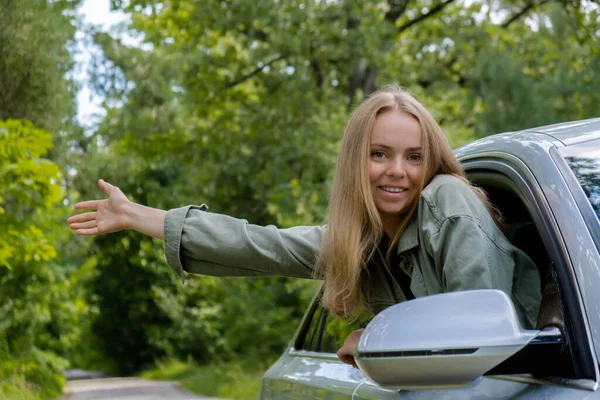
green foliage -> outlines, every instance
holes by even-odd
[[[212,211],[226,213],[259,224],[294,225],[323,223],[338,143],[353,105],[380,85],[394,81],[407,87],[432,110],[454,146],[496,132],[592,116],[597,110],[600,94],[590,88],[597,87],[598,39],[598,11],[585,11],[579,2],[547,2],[524,10],[519,2],[483,3],[422,0],[407,1],[259,1],[113,1],[114,6],[132,14],[131,24],[122,30],[143,35],[145,47],[130,47],[106,33],[95,33],[94,40],[102,47],[105,58],[97,58],[92,72],[97,91],[105,96],[107,116],[81,154],[70,159],[79,172],[73,183],[82,198],[103,197],[94,186],[98,176],[119,186],[137,202],[167,209],[190,203],[207,203]],[[220,279],[192,276],[183,287],[165,265],[160,244],[129,232],[97,239],[91,249],[95,274],[91,287],[99,314],[92,328],[108,357],[131,370],[162,356],[191,357],[200,362],[231,358],[241,354],[260,358],[280,351],[296,325],[314,287],[311,283],[277,278],[245,279]],[[340,342],[353,327],[337,320],[328,327]]]
[[[328,189],[343,128],[354,105],[381,84],[395,81],[411,89],[433,112],[454,146],[496,132],[594,116],[600,103],[599,14],[593,3],[546,1],[533,6],[513,1],[492,3],[425,0],[260,1],[232,0],[113,1],[114,6],[132,14],[126,33],[141,33],[147,46],[131,47],[102,32],[93,37],[105,52],[91,71],[97,91],[106,96],[107,117],[92,135],[85,135],[75,121],[73,63],[69,51],[77,24],[74,12],[79,0],[37,1],[4,1],[0,6],[0,264],[0,392],[0,397],[47,398],[59,395],[66,359],[79,366],[132,371],[167,356],[207,363],[244,357],[264,360],[282,351],[315,289],[313,282],[278,278],[224,279],[191,276],[183,286],[165,264],[162,243],[128,231],[91,240],[71,237],[64,224],[70,212],[64,205],[82,199],[105,197],[94,184],[99,176],[118,185],[136,202],[167,209],[190,203],[208,203],[213,211],[227,213],[260,224],[291,225],[324,223]],[[214,370],[174,362],[172,368],[184,381],[225,382],[207,394],[245,398],[224,390],[247,369],[226,364]],[[354,326],[337,319],[326,327],[340,345]]]
[[[238,400],[251,400],[259,398],[262,375],[270,363],[270,359],[245,358],[234,362],[220,363],[214,363],[207,365],[201,365],[189,360],[185,362],[170,360],[157,362],[155,368],[143,372],[142,377],[155,380],[177,380],[185,389],[200,395]]]
[[[68,170],[66,160],[70,148],[77,145],[74,139],[83,132],[74,125],[75,108],[73,100],[76,87],[71,79],[73,64],[69,50],[75,31],[75,10],[80,0],[41,1],[37,0],[9,1],[0,3],[0,122],[0,242],[0,296],[3,300],[0,306],[0,399],[55,398],[62,395],[63,371],[68,365],[66,357],[75,359],[86,319],[91,311],[86,302],[80,281],[90,272],[84,267],[79,269],[81,250],[77,244],[69,243],[70,234],[64,227],[65,220],[71,213],[64,205],[65,189],[69,191],[69,182],[61,171]]]
[[[72,81],[64,77],[74,65],[67,47],[75,32],[75,26],[71,23],[74,18],[74,11],[80,0],[41,1],[37,0],[9,0],[0,3],[0,82],[2,89],[0,100],[0,120],[11,118],[31,120],[39,127],[54,132],[64,128],[66,117],[74,114],[75,108],[72,99],[74,88]]]
[[[97,259],[96,273],[89,286],[95,298],[94,304],[98,307],[99,313],[92,323],[92,330],[95,336],[101,339],[98,344],[108,360],[112,360],[120,373],[130,373],[160,357],[167,355],[165,343],[168,345],[169,338],[162,335],[174,323],[161,310],[158,297],[154,296],[153,287],[160,286],[170,293],[181,288],[174,276],[165,266],[163,259],[159,257],[160,252],[151,241],[131,233],[123,233],[97,239],[95,244],[100,248],[110,247],[111,251],[105,253]]]
[[[188,287],[179,293],[177,297],[168,295],[164,289],[155,286],[155,293],[161,307],[173,321],[171,326],[163,334],[168,340],[172,355],[185,359],[190,356],[198,362],[208,362],[218,360],[235,360],[241,354],[257,360],[264,359],[279,353],[285,348],[296,329],[297,324],[314,293],[316,287],[313,282],[276,278],[254,279],[199,277],[189,276]]]
[[[328,321],[326,325],[326,336],[334,340],[335,342],[335,347],[341,348],[349,334],[358,329],[365,328],[374,315],[363,307],[359,315],[353,321],[349,321],[338,318],[333,318],[330,314],[328,317]]]
[[[13,376],[0,382],[0,398],[7,400],[41,400],[45,399],[19,374],[18,376]]]
[[[38,261],[48,261],[56,256],[56,251],[43,232],[30,217],[32,214],[45,212],[61,199],[59,168],[55,164],[40,158],[52,146],[50,133],[37,129],[30,122],[15,120],[0,121],[0,159],[2,163],[0,170],[0,225],[4,228],[0,234],[0,266],[10,267],[11,263]]]
[[[0,297],[4,300],[0,306],[0,384],[7,388],[7,382],[21,382],[35,392],[48,397],[60,396],[64,380],[61,375],[68,362],[49,349],[65,337],[60,337],[61,330],[69,330],[68,326],[61,326],[62,302],[73,300],[70,294],[61,290],[65,284],[58,282],[61,272],[54,262],[57,254],[54,244],[56,228],[64,214],[55,205],[61,198],[61,174],[56,164],[42,158],[52,145],[50,133],[36,128],[29,122],[17,120],[0,121],[0,224],[3,228],[0,234]],[[62,327],[53,332],[46,329],[55,324]]]
[[[232,359],[241,353],[263,358],[282,350],[292,335],[314,289],[312,282],[296,281],[277,278],[253,279],[221,279],[191,276],[183,287],[174,273],[165,265],[162,244],[129,231],[96,238],[93,249],[94,274],[90,282],[93,302],[100,312],[92,323],[92,332],[97,338],[100,351],[122,372],[131,372],[166,356],[191,357],[200,362]],[[127,193],[132,193],[133,200],[152,204],[167,196],[171,187],[163,177],[167,169],[138,170],[146,165],[137,157],[130,157],[117,164],[103,168],[102,178],[115,182]],[[89,188],[90,194],[84,194],[85,185],[82,181],[80,187],[84,196],[89,198],[101,196],[96,189]],[[78,178],[90,175],[82,172],[75,181],[79,185]],[[248,341],[255,341],[256,345],[248,348]],[[256,310],[261,310],[261,318],[257,318]]]

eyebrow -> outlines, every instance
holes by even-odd
[[[383,144],[377,143],[371,143],[370,146],[373,147],[380,147],[386,149],[391,149],[391,147]]]
[[[392,147],[383,144],[377,143],[371,143],[370,146],[373,147],[380,147],[386,149],[392,149]],[[410,147],[406,149],[406,150],[410,152],[417,151],[421,151],[422,149],[421,145],[416,147]]]

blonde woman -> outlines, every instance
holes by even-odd
[[[406,91],[395,86],[390,86],[373,94],[358,107],[349,121],[342,142],[332,189],[326,227],[300,226],[287,229],[249,224],[245,221],[224,215],[207,212],[204,207],[191,206],[165,211],[151,208],[130,202],[117,187],[101,180],[98,185],[110,198],[77,203],[74,208],[94,210],[68,218],[69,225],[80,235],[93,235],[132,229],[165,241],[167,263],[184,279],[184,271],[215,276],[249,276],[272,275],[324,279],[323,305],[334,315],[346,318],[356,315],[362,303],[374,313],[401,301],[444,292],[486,288],[500,289],[511,296],[521,322],[526,327],[534,327],[541,299],[540,280],[535,264],[503,236],[492,215],[492,209],[484,193],[470,185],[441,130],[428,111]],[[341,360],[354,366],[353,351],[362,331],[354,331],[337,354]]]

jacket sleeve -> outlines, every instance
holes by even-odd
[[[168,211],[164,226],[166,261],[172,269],[177,272],[183,281],[185,277],[184,271],[200,274],[216,276],[266,276],[270,275],[311,278],[316,255],[320,247],[324,228],[319,226],[300,226],[287,229],[279,229],[274,226],[261,226],[250,224],[247,221],[220,214],[206,212],[204,207],[189,206]]]

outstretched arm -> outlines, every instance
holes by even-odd
[[[94,210],[70,217],[68,221],[71,229],[75,230],[78,235],[87,236],[121,231],[125,229],[131,229],[159,239],[164,240],[164,222],[167,211],[148,207],[129,201],[119,188],[100,179],[97,185],[110,197],[107,199],[86,201],[75,204],[75,210]]]
[[[69,225],[79,235],[90,236],[130,229],[165,241],[165,251],[167,262],[183,279],[183,271],[216,276],[256,276],[273,275],[311,278],[315,257],[320,245],[324,228],[319,226],[301,226],[283,229],[272,226],[251,225],[247,221],[220,214],[206,212],[202,207],[189,206],[166,211],[143,206],[129,201],[119,188],[99,179],[98,185],[108,195],[108,199],[85,201],[75,205],[75,210],[92,210],[68,218]]]

